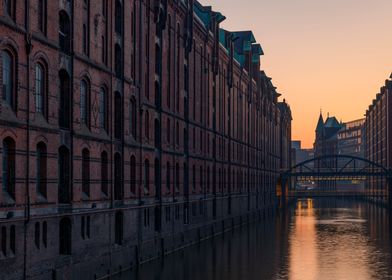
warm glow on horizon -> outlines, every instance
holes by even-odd
[[[320,109],[326,114],[335,115],[338,120],[348,121],[362,118],[368,106],[392,71],[392,36],[388,36],[388,31],[392,23],[390,12],[392,8],[392,0],[371,1],[367,0],[273,0],[201,0],[202,5],[211,5],[215,11],[219,11],[227,17],[221,26],[229,30],[252,30],[264,49],[265,55],[262,59],[263,68],[272,79],[274,84],[290,104],[293,115],[293,140],[302,140],[304,147],[313,147],[314,133]]]

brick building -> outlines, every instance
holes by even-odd
[[[61,0],[5,0],[0,7],[0,44],[2,91],[0,118],[2,189],[0,193],[0,241],[1,279],[53,279],[86,277],[90,279],[114,273],[227,229],[266,213],[276,204],[275,186],[279,170],[290,165],[291,112],[286,102],[278,102],[279,95],[268,76],[260,70],[263,51],[250,31],[230,32],[218,26],[226,17],[192,0],[143,0],[139,1],[105,0],[83,1]]]
[[[380,92],[376,96],[372,103],[368,108],[365,115],[366,117],[364,125],[365,157],[369,160],[388,168],[392,168],[392,128],[390,120],[392,120],[392,81],[386,80],[384,86],[380,88]],[[382,193],[386,192],[386,184],[385,179],[379,178],[370,178],[366,187],[373,194],[379,195],[380,200],[385,198]]]

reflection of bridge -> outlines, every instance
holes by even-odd
[[[367,196],[378,197],[384,200],[388,198],[388,202],[392,205],[392,171],[377,163],[358,157],[346,155],[328,155],[317,157],[303,162],[296,165],[290,169],[285,171],[281,174],[278,195],[285,199],[289,196],[299,197],[320,196]],[[329,190],[321,189],[316,187],[303,190],[298,190],[292,183],[294,179],[301,181],[306,181],[317,182],[335,180],[333,181],[354,180],[361,181],[378,180],[386,181],[381,188],[366,188],[363,190],[353,190],[348,191],[340,190],[338,186],[335,190]]]

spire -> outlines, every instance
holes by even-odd
[[[321,133],[323,129],[324,125],[324,121],[323,119],[322,112],[320,109],[320,114],[317,125],[316,129],[316,133]]]

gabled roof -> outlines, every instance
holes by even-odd
[[[325,122],[325,123],[324,127],[329,128],[342,128],[342,126],[338,121],[336,118],[337,117],[328,117]]]

